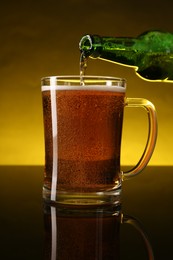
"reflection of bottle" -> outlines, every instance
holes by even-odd
[[[130,38],[126,37],[122,38],[118,37],[117,38],[111,37],[103,37],[92,35],[87,35],[82,38],[79,45],[80,49],[82,53],[85,57],[97,58],[102,59],[129,66],[133,66],[136,70],[137,75],[149,80],[173,80],[173,34],[156,31],[151,31],[140,35],[136,38]]]

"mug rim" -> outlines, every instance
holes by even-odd
[[[81,78],[86,79],[96,79],[105,80],[103,79],[107,80],[105,79],[110,80],[114,80],[119,81],[126,82],[126,79],[125,78],[110,76],[105,76],[101,75],[103,76],[97,75],[87,75],[83,76],[77,75],[55,75],[53,76],[46,76],[41,78],[41,81],[47,79],[52,79],[50,78],[59,79],[75,79],[80,81]]]
[[[99,85],[102,89],[104,87],[112,89],[116,87],[121,88],[122,92],[126,90],[126,79],[118,77],[108,76],[102,76],[90,75],[82,76],[82,77],[79,75],[61,75],[59,76],[52,76],[42,77],[41,79],[41,83],[42,87],[54,87],[58,86],[61,87],[66,86],[79,88],[86,87],[87,89],[93,86]],[[84,85],[81,85],[81,78],[83,79]]]

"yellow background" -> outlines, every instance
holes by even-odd
[[[116,1],[112,0],[66,0],[60,1],[56,0],[10,1],[0,2],[1,15],[0,20],[0,90],[0,165],[44,165],[44,147],[41,94],[40,87],[40,77],[54,75],[79,74],[79,59],[80,55],[78,47],[79,41],[84,34],[95,34],[107,36],[131,36],[135,37],[146,30],[158,29],[173,32],[172,18],[173,0],[147,0],[143,1],[135,0]],[[149,165],[173,165],[172,155],[173,151],[173,83],[155,83],[144,81],[136,76],[133,69],[124,67],[98,60],[89,60],[87,74],[104,75],[123,77],[127,79],[127,97],[145,97],[154,103],[157,111],[159,131],[157,145]],[[144,111],[129,108],[125,111],[122,151],[122,165],[136,164],[144,147],[147,133],[147,118]]]

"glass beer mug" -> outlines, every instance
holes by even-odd
[[[149,161],[154,150],[157,134],[157,122],[155,109],[153,104],[148,100],[141,98],[130,98],[126,97],[126,80],[120,78],[97,76],[83,76],[83,85],[79,76],[55,76],[42,78],[43,117],[44,121],[45,145],[45,166],[43,192],[43,198],[49,202],[78,205],[120,204],[122,181],[141,172],[145,168]],[[141,107],[145,109],[148,115],[149,123],[149,129],[147,143],[141,158],[135,167],[128,172],[122,172],[120,162],[121,141],[123,120],[124,107]]]

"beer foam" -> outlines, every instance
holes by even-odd
[[[117,86],[108,84],[108,85],[105,86],[101,85],[91,85],[81,86],[75,85],[71,86],[67,85],[53,85],[49,86],[45,85],[42,86],[42,91],[59,90],[68,90],[68,91],[72,90],[89,91],[97,91],[114,92],[124,92],[126,91],[126,87],[122,87],[117,85]]]

